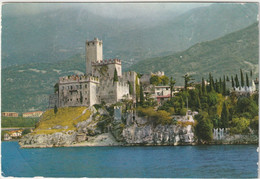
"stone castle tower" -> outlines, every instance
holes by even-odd
[[[132,71],[122,73],[122,67],[121,60],[117,59],[107,59],[103,60],[103,42],[97,38],[92,41],[86,41],[86,75],[72,75],[61,77],[59,79],[58,86],[58,90],[52,95],[50,95],[49,102],[49,106],[50,108],[55,106],[59,107],[82,106],[90,106],[104,102],[107,104],[113,104],[124,99],[133,99],[135,96],[136,83],[140,84],[136,72]],[[117,73],[118,77],[117,81],[114,81],[115,70]],[[132,87],[131,93],[130,91],[129,83]]]
[[[102,40],[97,39],[99,38],[94,38],[94,40],[92,41],[86,41],[86,74],[88,74],[92,75],[93,71],[92,70],[92,62],[97,63],[101,62],[103,59],[103,44]]]

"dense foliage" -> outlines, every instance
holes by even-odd
[[[1,124],[2,128],[6,128],[19,127],[35,127],[35,125],[39,120],[39,118],[31,118],[15,117],[1,117]]]

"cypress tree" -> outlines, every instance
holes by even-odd
[[[58,111],[58,109],[56,105],[54,107],[54,113],[55,115]]]
[[[205,84],[204,77],[202,77],[202,94],[205,95],[206,91]]]
[[[116,68],[115,67],[114,75],[114,79],[113,77],[114,82],[118,81],[118,76]]]
[[[216,89],[215,90],[217,93],[221,92],[219,90],[219,84],[216,78],[215,80],[215,87]]]
[[[128,81],[129,89],[129,94],[132,95],[133,93],[133,87],[130,81]]]
[[[229,116],[229,112],[227,107],[226,102],[224,102],[222,107],[221,118],[221,128],[227,128],[228,126]]]
[[[252,75],[252,70],[250,70],[250,77],[252,77],[253,73]]]
[[[202,94],[202,87],[203,86],[199,85],[199,98],[201,98]]]
[[[231,76],[232,82],[232,87],[234,90],[234,81],[233,76]]]
[[[174,86],[176,82],[176,80],[173,80],[172,76],[170,79],[170,92],[171,92],[170,96],[172,99],[172,94],[174,87]]]
[[[223,80],[223,90],[222,94],[225,95],[226,95],[226,80],[224,75]]]
[[[247,73],[246,74],[246,86],[249,87],[249,79]]]
[[[241,83],[241,87],[244,87],[244,79],[242,69],[240,69]]]
[[[229,81],[229,77],[227,75],[226,77],[226,81]]]
[[[213,90],[216,90],[216,86],[213,78],[212,76],[211,82],[212,80]]]
[[[211,73],[209,73],[209,80],[210,84],[209,88],[209,92],[212,92],[213,90],[213,85]]]
[[[238,77],[236,73],[235,80],[235,85],[237,89],[240,85],[239,84],[239,82]]]
[[[223,87],[221,76],[219,79],[219,92],[222,93],[222,87],[223,89],[222,85]]]

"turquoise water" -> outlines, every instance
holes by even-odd
[[[29,149],[20,149],[17,142],[2,142],[2,176],[29,177],[39,176],[50,177],[140,177],[166,177],[170,178],[191,177],[195,177],[199,178],[204,177],[212,178],[221,177],[230,177],[234,178],[243,177],[257,177],[257,166],[258,158],[256,150],[257,145],[235,145],[195,146],[171,146],[149,147],[79,147],[57,148]]]

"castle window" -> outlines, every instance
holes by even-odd
[[[73,87],[71,85],[71,91]]]
[[[69,100],[72,101],[72,99]]]
[[[84,99],[87,100],[87,98]]]
[[[94,41],[92,44],[94,45]]]
[[[87,84],[85,84],[85,88],[87,88]]]
[[[82,89],[82,85],[80,85],[80,89]]]

